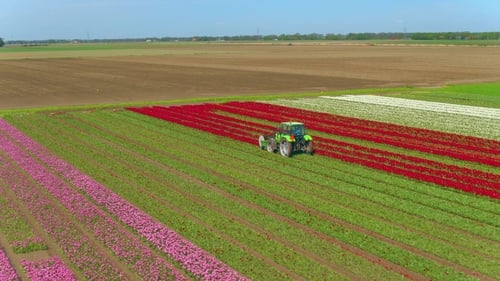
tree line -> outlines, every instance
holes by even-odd
[[[274,40],[292,41],[299,40],[500,40],[500,32],[459,32],[419,33],[406,33],[401,32],[397,33],[359,33],[337,34],[321,34],[317,33],[303,34],[298,33],[292,34],[270,35],[265,35],[261,36],[257,35],[227,36],[218,37],[206,36],[194,37],[199,41],[214,41],[218,40],[233,41]],[[161,38],[165,40],[180,39],[178,38]]]
[[[28,46],[47,44],[76,42],[87,43],[120,42],[154,41],[167,42],[179,41],[181,42],[194,41],[284,41],[317,40],[500,40],[500,32],[418,32],[414,33],[396,32],[391,33],[359,33],[337,34],[330,33],[326,34],[314,33],[306,34],[294,33],[296,34],[266,35],[248,35],[226,36],[202,36],[180,37],[163,37],[133,38],[111,39],[76,39],[68,40],[64,39],[36,40],[17,40],[7,41],[8,44],[22,44]],[[0,37],[0,47],[5,43]]]

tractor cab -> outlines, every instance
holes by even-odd
[[[278,141],[284,138],[289,142],[293,142],[299,139],[302,139],[305,134],[306,136],[305,128],[304,124],[299,122],[284,122],[279,125],[277,132],[275,132],[275,137],[276,141]]]
[[[295,122],[284,122],[280,124],[279,128],[279,132],[283,134],[285,134],[297,136],[302,136],[306,135],[306,132],[305,127],[303,123]]]

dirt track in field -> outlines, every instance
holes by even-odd
[[[61,58],[19,59],[5,59],[6,53],[0,54],[0,109],[62,105],[71,105],[181,99],[190,98],[283,93],[310,92],[371,87],[416,86],[439,86],[444,84],[469,82],[500,81],[500,48],[494,47],[447,46],[370,46],[366,45],[312,44],[277,45],[269,44],[202,44],[198,45],[166,45],[161,47],[173,52],[165,55],[112,56]]]

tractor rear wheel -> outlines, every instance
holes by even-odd
[[[273,153],[275,152],[276,148],[276,142],[274,138],[272,138],[268,140],[267,145],[267,151]]]
[[[314,150],[313,148],[313,144],[312,141],[310,141],[306,143],[306,153],[312,155]]]
[[[292,153],[292,144],[287,141],[286,139],[282,139],[280,142],[280,154],[285,157],[290,157]]]

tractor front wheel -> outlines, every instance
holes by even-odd
[[[290,157],[292,153],[292,144],[287,141],[286,139],[282,139],[280,142],[280,154],[285,157]]]
[[[265,137],[261,135],[260,137],[259,135],[258,143],[260,148],[263,149],[264,149],[266,145],[265,138]]]

